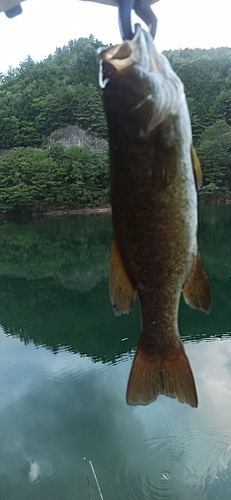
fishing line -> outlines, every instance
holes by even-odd
[[[91,467],[94,478],[95,479],[98,490],[101,500],[104,500],[100,487],[95,471],[93,465],[91,461],[89,459],[89,463]]]

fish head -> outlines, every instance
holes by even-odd
[[[126,40],[121,44],[107,48],[102,48],[98,50],[100,61],[100,85],[103,91],[103,98],[109,129],[118,121],[118,127],[123,121],[123,131],[129,135],[147,136],[161,123],[177,112],[184,97],[183,84],[175,73],[166,57],[158,52],[149,33],[142,29],[140,25],[135,25],[135,34],[132,40]]]

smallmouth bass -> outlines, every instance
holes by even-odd
[[[110,157],[112,218],[114,235],[111,253],[109,283],[111,301],[116,314],[129,313],[137,293],[139,297],[142,314],[142,332],[133,362],[128,382],[126,398],[130,405],[148,404],[155,400],[159,394],[164,394],[196,407],[198,403],[194,378],[178,330],[178,313],[181,291],[187,304],[207,312],[210,310],[210,291],[197,248],[197,191],[203,182],[199,161],[193,147],[190,119],[182,82],[174,72],[165,56],[158,53],[149,34],[137,24],[134,38],[119,45],[100,50],[100,83],[103,90],[103,98],[108,126]]]

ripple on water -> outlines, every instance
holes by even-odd
[[[187,425],[179,433],[166,435],[162,437],[154,437],[123,448],[117,451],[115,458],[118,482],[125,498],[137,500],[209,500],[230,500],[231,496],[230,492],[224,497],[223,492],[228,484],[230,489],[231,474],[230,470],[231,460],[231,430],[218,425],[210,428],[203,427],[190,429]]]
[[[185,500],[185,489],[187,486],[187,500],[195,500],[198,498],[194,486],[198,481],[197,471],[193,464],[188,461],[184,461],[181,454],[184,454],[184,447],[179,454],[179,437],[168,437],[154,438],[140,442],[133,446],[127,447],[119,452],[116,457],[117,478],[124,493],[124,498],[152,500],[164,499]]]

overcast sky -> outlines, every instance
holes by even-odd
[[[105,43],[117,43],[121,41],[117,20],[117,8],[89,2],[84,2],[77,0],[28,0],[22,3],[23,13],[19,16],[11,20],[7,19],[4,13],[0,13],[0,71],[7,71],[9,66],[15,67],[29,55],[35,60],[40,60],[54,52],[57,46],[63,46],[71,39],[75,39],[92,34]],[[206,48],[224,46],[231,46],[231,0],[167,0],[161,0],[153,7],[158,19],[158,29],[156,39],[156,45],[159,50],[192,47]]]

